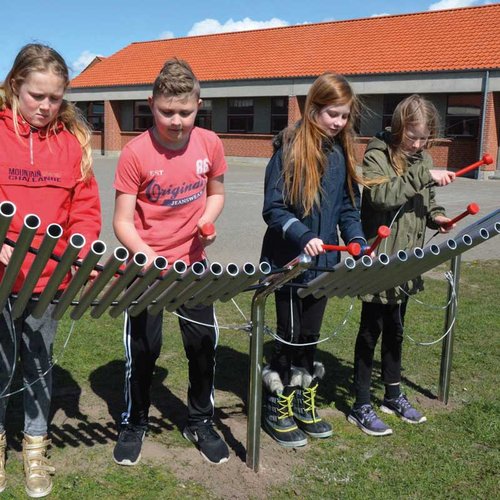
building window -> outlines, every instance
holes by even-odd
[[[384,95],[383,105],[383,109],[382,128],[390,127],[391,125],[392,116],[397,105],[404,99],[411,94],[391,94],[389,95]]]
[[[479,132],[482,97],[478,92],[477,94],[457,94],[448,96],[446,117],[445,130],[445,135],[449,137],[477,137]]]
[[[95,101],[93,102],[81,102],[77,103],[77,105],[84,115],[91,127],[95,131],[104,131],[104,101]]]
[[[195,122],[196,126],[211,130],[212,128],[212,99],[202,99],[202,105],[198,111]]]
[[[271,133],[275,134],[279,132],[287,126],[288,122],[288,97],[273,97],[271,100]]]
[[[248,133],[253,131],[254,113],[254,103],[252,98],[233,98],[228,100],[228,132],[239,133]]]
[[[143,101],[134,101],[133,131],[143,131],[148,129],[153,126],[153,119],[151,111],[147,100]]]

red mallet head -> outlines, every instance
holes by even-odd
[[[480,206],[475,203],[471,203],[467,206],[467,210],[468,214],[473,215],[477,214],[480,210]]]
[[[491,155],[487,153],[483,155],[482,159],[483,163],[488,165],[493,163],[493,159]]]
[[[391,233],[391,229],[387,226],[383,225],[378,228],[377,233],[380,238],[383,239],[387,238]]]
[[[214,234],[215,232],[215,227],[213,223],[207,222],[209,223],[205,223],[200,229],[200,234],[204,237],[208,237]]]
[[[347,246],[347,250],[349,254],[356,257],[357,256],[361,253],[361,245],[358,243],[355,242],[348,245]]]

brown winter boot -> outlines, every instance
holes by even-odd
[[[51,442],[47,436],[30,436],[25,434],[23,441],[23,458],[26,484],[25,489],[27,493],[30,497],[38,498],[48,495],[52,489],[52,481],[51,474],[55,473],[55,468],[48,464],[47,449]]]
[[[6,434],[4,431],[0,436],[0,492],[4,491],[6,487],[6,480],[5,465],[6,443]]]

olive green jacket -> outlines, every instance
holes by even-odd
[[[429,153],[423,152],[409,160],[407,170],[400,176],[396,175],[390,163],[387,141],[388,134],[381,134],[370,141],[367,147],[362,166],[363,176],[368,180],[372,179],[387,178],[386,182],[363,189],[361,213],[363,230],[367,239],[370,244],[376,239],[378,226],[385,225],[391,228],[391,235],[382,241],[377,251],[392,256],[400,250],[409,251],[416,247],[423,247],[426,227],[436,230],[439,226],[433,221],[436,216],[445,214],[444,208],[439,206],[435,202],[434,182],[429,171],[434,165]],[[365,295],[360,298],[365,302],[392,303],[401,303],[407,295],[397,287],[374,295]],[[410,294],[423,290],[423,279],[418,277],[401,286]]]

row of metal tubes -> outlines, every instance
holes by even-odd
[[[366,293],[377,293],[416,277],[450,258],[452,254],[460,253],[453,250],[455,246],[454,240],[448,240],[439,246],[431,245],[424,249],[416,248],[409,255],[405,252],[400,252],[395,256],[389,258],[383,254],[373,265],[364,258],[357,262],[356,268],[349,273],[349,280],[334,280],[335,272],[330,278],[332,285],[322,287],[322,294],[329,297],[334,296],[340,297],[362,295]],[[492,229],[496,233],[500,232],[500,222],[490,219],[491,229],[476,226],[472,235],[464,235],[457,244],[465,251],[488,237]],[[443,254],[441,247],[447,247],[451,247]],[[319,291],[316,291],[315,296],[321,296]],[[323,280],[328,280],[327,274]],[[403,270],[401,275],[399,268]]]
[[[370,281],[365,282],[364,285],[356,290],[356,294],[362,295],[366,293],[378,293],[404,283],[417,277],[444,262],[450,259],[454,256],[470,249],[484,241],[490,237],[489,231],[485,228],[477,229],[477,233],[474,238],[469,235],[464,235],[459,239],[450,239],[438,245],[431,245],[423,249],[415,249],[401,265],[399,273],[395,267],[389,265],[384,279],[374,283]]]
[[[109,305],[113,305],[110,314],[115,317],[139,298],[132,309],[135,315],[153,303],[156,311],[166,306],[173,310],[187,300],[189,306],[199,303],[209,304],[218,299],[228,301],[253,282],[270,272],[265,263],[261,264],[258,274],[254,276],[256,267],[249,263],[245,264],[240,275],[237,265],[229,264],[226,275],[222,274],[221,265],[212,275],[201,263],[197,263],[201,268],[197,271],[181,269],[185,276],[179,274],[179,268],[175,269],[171,276],[158,277],[167,266],[166,258],[161,257],[141,276],[138,271],[147,263],[147,257],[139,252],[113,283],[91,313],[93,317],[99,317]],[[367,281],[354,279],[370,269],[369,276],[374,275],[382,263],[377,260],[375,267],[371,266],[371,259],[365,255],[358,264],[351,258],[336,266],[332,272],[324,273],[310,283],[308,288],[299,289],[299,295],[308,296],[311,292],[318,296],[362,293]],[[51,224],[48,229],[13,308],[13,316],[18,317],[23,311],[36,283],[58,240],[62,234],[62,228],[56,224]],[[13,254],[0,286],[0,303],[5,304],[40,221],[36,215],[26,215],[24,226],[14,247]],[[74,234],[70,239],[69,244],[44,291],[40,296],[33,314],[40,317],[54,298],[60,284],[69,271],[79,251],[86,244],[83,235]],[[97,240],[58,301],[54,313],[55,319],[60,319],[69,306],[106,249],[104,242]],[[115,274],[120,266],[128,257],[127,250],[120,246],[108,261],[72,313],[72,319],[78,319]],[[489,222],[490,229],[473,225],[469,226],[473,236],[465,235],[463,252],[470,247],[476,235],[485,239],[485,233],[493,232],[498,235],[500,228],[497,211],[482,219]],[[5,236],[16,209],[11,202],[1,202],[0,207],[0,239]],[[425,271],[448,259],[454,248],[449,248],[443,256],[433,255],[431,260],[424,259]],[[422,260],[420,255],[411,255],[410,264],[405,266],[406,275],[420,274],[420,267],[413,267],[411,260]],[[135,282],[116,303],[114,299],[136,278]],[[386,278],[382,286],[388,288],[393,279]],[[396,267],[390,266],[391,274],[400,266],[401,262]],[[148,286],[157,279],[156,286]],[[455,245],[448,240],[447,245]]]
[[[395,255],[387,258],[385,265],[377,272],[373,274],[370,273],[364,281],[358,283],[357,286],[345,292],[350,296],[363,295],[367,293],[375,293],[374,290],[384,290],[391,287],[384,288],[387,283],[391,284],[393,280],[399,281],[399,276],[406,268],[409,260],[417,260],[423,258],[425,251],[431,252],[430,246],[424,251],[418,246],[410,252],[399,252]]]

